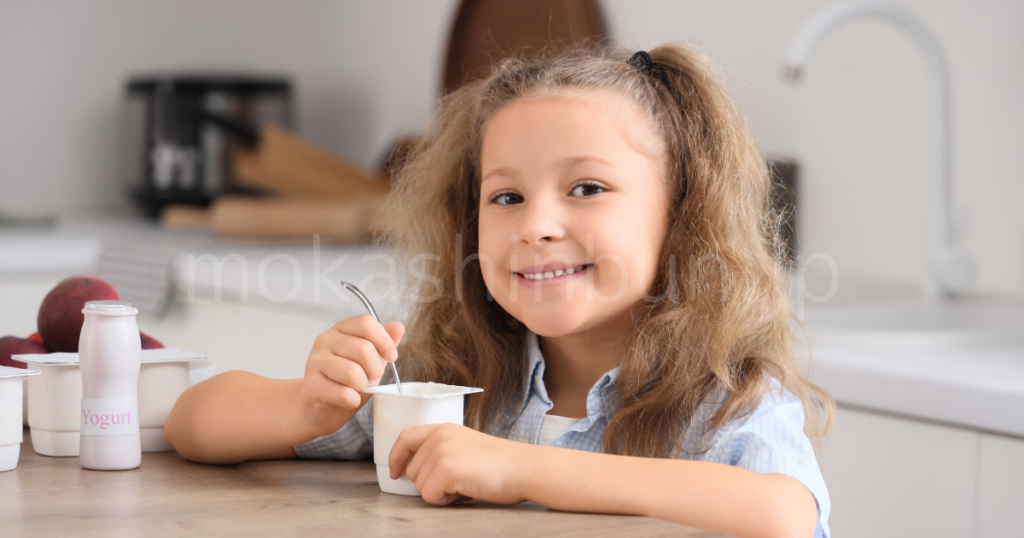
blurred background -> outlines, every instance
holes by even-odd
[[[441,90],[447,50],[458,5],[457,0],[315,1],[38,2],[7,0],[0,5],[0,119],[0,216],[64,216],[133,211],[121,169],[126,81],[137,75],[172,72],[242,72],[285,77],[292,83],[295,130],[306,139],[369,170],[376,167],[399,135],[422,128]],[[804,253],[828,252],[845,272],[917,283],[924,273],[919,246],[924,235],[930,122],[926,68],[912,41],[883,22],[867,20],[840,28],[816,49],[804,85],[793,88],[780,75],[788,43],[802,23],[828,2],[810,0],[714,2],[710,1],[604,0],[599,3],[610,36],[623,46],[640,49],[671,41],[684,41],[704,50],[715,61],[766,153],[798,159],[801,170],[801,235]],[[1020,2],[994,0],[973,2],[909,0],[902,2],[928,22],[944,46],[952,72],[953,96],[955,211],[968,213],[968,243],[979,264],[978,289],[1019,294],[1024,291],[1024,212],[1015,209],[1024,195],[1024,152],[1018,151],[1024,141],[1024,73],[1014,67],[1024,63],[1024,38],[1017,25],[1024,13]]]
[[[336,287],[339,278],[360,282],[372,275],[385,255],[365,242],[368,218],[387,189],[387,159],[400,159],[402,143],[422,132],[440,94],[485,59],[488,46],[505,52],[553,35],[567,41],[598,34],[632,50],[681,41],[703,50],[717,67],[781,181],[780,196],[795,203],[794,276],[811,275],[807,323],[812,375],[832,392],[842,408],[835,434],[819,455],[834,497],[833,528],[841,536],[1019,536],[1013,508],[1024,502],[1024,264],[1024,3],[1006,0],[900,0],[896,5],[914,14],[935,34],[948,61],[951,85],[952,217],[963,226],[962,243],[976,266],[976,279],[957,294],[925,298],[926,241],[933,180],[934,86],[919,47],[904,33],[885,20],[867,18],[840,25],[815,46],[799,85],[782,76],[787,48],[806,22],[833,2],[813,0],[558,0],[513,2],[454,0],[305,0],[47,1],[1,0],[0,5],[0,306],[0,333],[24,336],[32,332],[41,298],[60,280],[72,274],[98,274],[140,306],[142,329],[171,345],[208,355],[220,371],[243,368],[272,377],[298,377],[315,334],[361,308]],[[379,292],[384,317],[402,318],[404,305],[395,296]]]

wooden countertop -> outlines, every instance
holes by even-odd
[[[174,452],[144,454],[139,470],[109,472],[82,470],[78,458],[51,458],[35,454],[27,429],[17,469],[0,473],[0,526],[3,536],[191,536],[315,536],[320,533],[354,537],[429,536],[572,536],[715,537],[719,535],[649,518],[555,512],[530,503],[507,507],[472,501],[442,508],[428,505],[419,498],[390,495],[380,492],[372,462],[294,460],[245,463],[231,466],[212,466],[190,463]]]

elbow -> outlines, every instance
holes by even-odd
[[[777,521],[773,522],[765,528],[764,538],[813,538],[816,528],[816,521],[811,520],[809,526],[807,521],[802,518],[776,518]]]
[[[812,503],[810,513],[805,506],[796,507],[788,503],[779,503],[772,512],[771,516],[762,529],[761,537],[766,538],[813,538],[817,527],[817,503]]]
[[[225,460],[214,457],[204,450],[202,445],[186,425],[184,420],[172,420],[173,412],[164,425],[164,432],[167,439],[177,453],[189,461],[206,464],[227,464],[238,463],[233,460]]]
[[[175,404],[164,423],[164,434],[167,440],[178,453],[187,459],[195,461],[191,454],[189,438],[190,437],[187,426],[187,420],[181,416],[183,414],[179,405]]]
[[[187,460],[202,463],[218,463],[205,456],[200,438],[197,434],[195,421],[190,419],[188,411],[187,398],[179,398],[164,423],[164,435],[176,452]],[[187,392],[182,396],[187,396]]]
[[[813,538],[818,524],[818,504],[812,493],[801,483],[792,477],[781,475],[764,475],[764,478],[774,483],[774,487],[767,497],[770,501],[762,507],[766,510],[762,513],[765,520],[759,536],[766,538]]]

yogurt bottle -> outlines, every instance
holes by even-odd
[[[79,359],[82,380],[80,462],[83,468],[97,470],[123,470],[137,468],[141,462],[141,449],[138,402],[138,384],[141,361],[141,343],[136,317],[138,311],[127,301],[88,301],[83,310],[84,320],[79,343]]]

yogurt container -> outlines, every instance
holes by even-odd
[[[23,433],[22,409],[23,401],[23,379],[30,376],[36,376],[40,374],[40,370],[30,370],[5,366],[0,366],[0,471],[6,471],[15,469],[19,460]]]
[[[373,419],[374,461],[377,467],[378,482],[383,492],[402,495],[419,496],[414,483],[404,475],[396,480],[390,478],[388,460],[392,448],[402,430],[416,425],[450,423],[463,425],[464,395],[480,392],[484,389],[432,383],[403,382],[404,394],[399,394],[396,385],[384,385],[366,388],[363,392],[373,395]]]
[[[78,346],[79,367],[83,385],[82,390],[79,457],[81,466],[86,469],[110,471],[135,469],[141,465],[141,443],[138,401],[139,377],[141,366],[141,340],[136,320],[138,311],[131,302],[118,300],[86,301],[82,311],[84,318]]]
[[[189,360],[189,386],[192,386],[212,377],[216,374],[216,364],[212,361],[208,359]]]
[[[208,359],[189,359],[188,364],[189,387],[210,378],[216,374],[216,364],[212,361]],[[165,447],[167,451],[173,450],[164,438],[163,442],[155,439],[156,435],[151,432],[144,430],[141,432],[142,438],[143,452],[147,452],[164,451],[162,450],[146,450],[147,438],[150,447],[155,443]],[[28,412],[28,385],[27,378],[23,378],[24,382],[22,411],[23,415],[23,427],[29,427]]]
[[[12,358],[26,362],[41,371],[41,375],[30,377],[28,383],[29,423],[34,449],[40,455],[62,457],[79,455],[80,445],[82,382],[77,353],[52,353],[44,354],[16,355]],[[142,452],[161,452],[174,450],[163,434],[164,422],[177,399],[190,385],[189,361],[204,360],[204,356],[174,348],[142,350],[138,389],[140,437]]]

